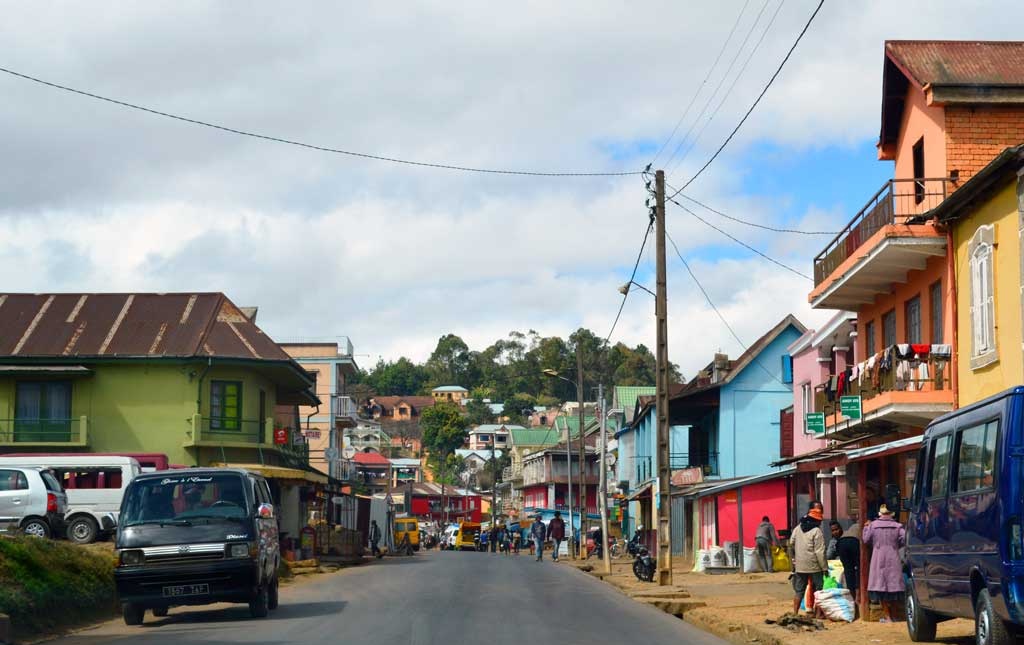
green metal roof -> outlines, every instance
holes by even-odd
[[[560,433],[568,427],[571,437],[579,437],[579,418],[577,414],[571,416],[560,416],[555,418],[555,427]],[[584,416],[585,428],[589,428],[596,423],[597,418],[593,416]]]
[[[547,446],[557,444],[560,438],[560,431],[550,428],[539,428],[537,429],[513,429],[511,433],[513,445],[518,446]]]
[[[626,412],[627,416],[630,415],[635,407],[637,400],[640,396],[654,396],[656,393],[656,387],[652,386],[615,386],[615,397],[617,402]]]

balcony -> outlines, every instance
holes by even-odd
[[[9,447],[24,447],[67,448],[88,446],[88,417],[81,416],[71,419],[0,419],[0,446]]]
[[[251,448],[258,451],[271,450],[308,464],[308,445],[305,440],[297,441],[293,431],[288,434],[287,443],[280,444],[274,443],[274,430],[272,417],[264,420],[252,419],[235,419],[202,417],[195,414],[192,419],[192,430],[184,445],[188,447]]]
[[[719,453],[715,452],[708,452],[704,453],[670,453],[670,470],[679,470],[693,468],[701,468],[703,472],[704,476],[715,476],[719,475]]]
[[[331,415],[339,426],[344,427],[356,427],[358,423],[358,408],[355,402],[351,397],[343,395],[333,395],[330,397],[331,403]]]
[[[815,289],[811,292],[810,301],[815,308],[856,310],[858,306],[872,302],[877,295],[889,292],[892,283],[903,279],[908,271],[924,269],[929,256],[943,256],[946,251],[946,237],[928,224],[920,223],[925,215],[947,197],[950,179],[928,179],[890,180],[878,191],[847,225],[814,259],[814,273]]]
[[[862,396],[862,416],[860,420],[850,419],[840,414],[838,396],[831,403],[820,385],[815,391],[814,412],[825,412],[825,433],[818,436],[838,439],[890,432],[900,427],[922,428],[939,416],[953,409],[953,395],[951,387],[951,362],[949,358],[937,359],[929,357],[927,361],[929,375],[927,379],[916,378],[916,369],[910,378],[898,379],[895,361],[892,369],[879,372],[878,385],[874,386],[866,376],[862,386],[855,380],[843,396]]]

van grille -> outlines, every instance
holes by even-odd
[[[223,560],[225,556],[225,543],[209,543],[208,544],[174,545],[142,548],[145,556],[144,564],[155,566],[200,563]]]

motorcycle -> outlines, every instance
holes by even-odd
[[[632,569],[634,574],[638,580],[648,582],[653,582],[656,569],[656,560],[650,554],[646,547],[639,545],[636,551]]]
[[[636,556],[638,549],[642,546],[641,541],[641,532],[644,527],[639,526],[629,541],[612,542],[610,546],[610,553],[613,558],[621,558],[623,555]]]

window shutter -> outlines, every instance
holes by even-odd
[[[981,312],[980,302],[981,298],[981,286],[979,278],[979,270],[980,258],[973,256],[970,259],[970,290],[971,296],[970,315],[972,339],[972,355],[978,355],[983,351],[981,334],[982,330],[982,325],[979,319]]]
[[[986,350],[990,351],[995,348],[995,341],[994,288],[993,248],[989,245],[986,251],[984,264],[985,272],[983,277],[985,284],[985,293],[986,297],[984,302],[986,323],[985,331],[986,337]]]
[[[794,453],[794,411],[790,409],[780,411],[780,458],[792,457]]]

